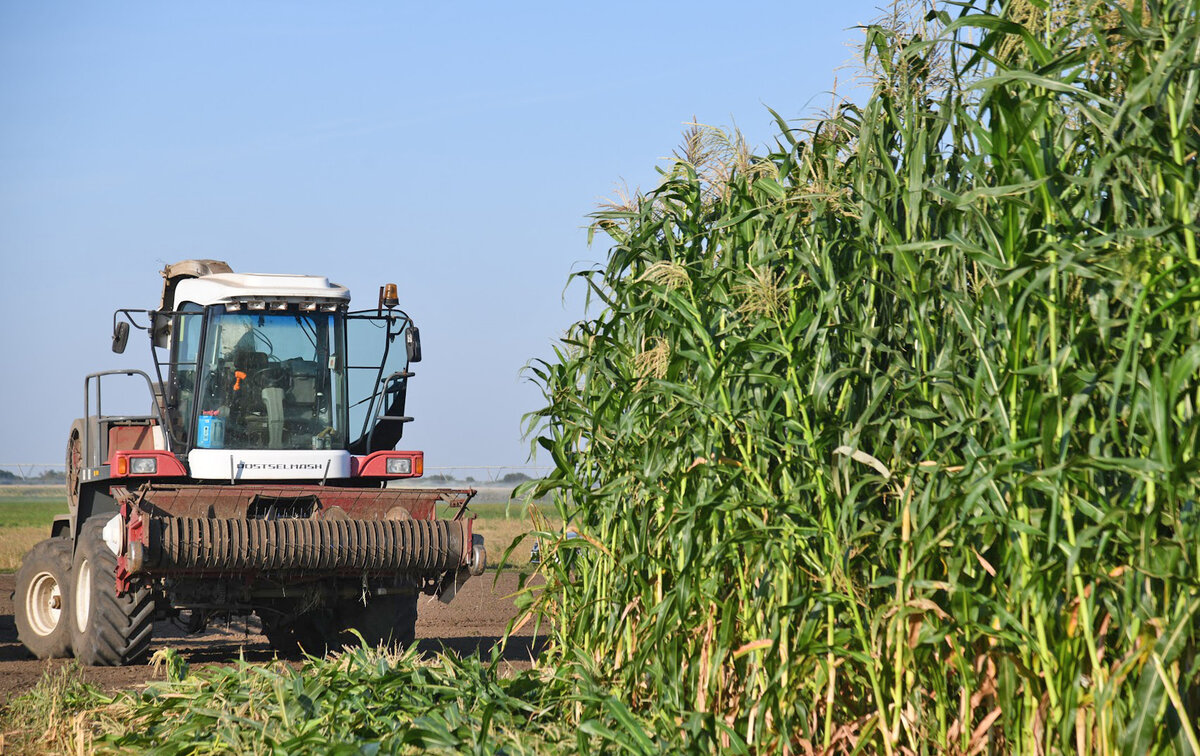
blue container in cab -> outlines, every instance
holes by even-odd
[[[199,417],[196,446],[200,448],[224,448],[224,419],[219,416],[206,414]]]

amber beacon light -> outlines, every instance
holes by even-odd
[[[383,293],[381,298],[383,306],[389,309],[394,308],[398,306],[398,292],[396,284],[392,283],[388,283],[383,288]]]

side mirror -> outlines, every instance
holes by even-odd
[[[409,363],[421,362],[422,356],[419,329],[411,325],[405,330],[406,348]]]
[[[125,321],[120,321],[115,324],[112,340],[112,351],[119,354],[124,352],[127,344],[129,333],[129,323]]]

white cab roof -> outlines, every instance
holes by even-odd
[[[218,273],[179,281],[175,294],[175,302],[189,301],[201,305],[207,305],[233,301],[244,301],[258,298],[296,300],[330,299],[348,301],[351,295],[346,287],[330,282],[327,277],[302,275]]]

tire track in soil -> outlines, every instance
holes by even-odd
[[[444,649],[460,654],[488,654],[516,612],[510,595],[517,589],[518,573],[514,571],[501,572],[493,588],[493,573],[468,580],[449,605],[423,595],[419,603],[416,631],[419,648],[427,654]],[[171,621],[156,622],[150,654],[163,647],[174,647],[193,669],[203,665],[228,663],[237,659],[240,652],[250,662],[270,662],[274,656],[254,617],[211,626],[202,634],[189,636]],[[13,614],[14,573],[1,573],[0,578],[0,704],[32,688],[47,671],[68,664],[69,660],[38,660],[33,658],[18,640]],[[152,680],[162,679],[164,672],[156,673],[148,663],[129,667],[84,667],[82,677],[88,682],[109,691],[132,689]],[[513,670],[527,669],[542,646],[541,638],[535,642],[530,623],[510,640],[503,657]]]

